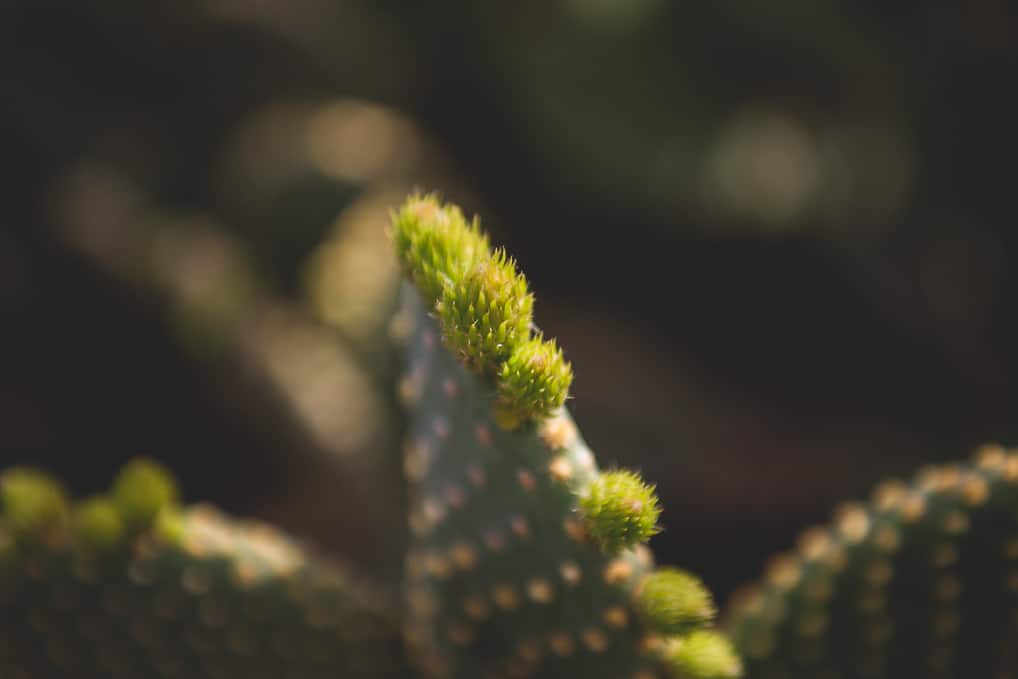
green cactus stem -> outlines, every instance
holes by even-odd
[[[628,470],[602,474],[564,405],[572,374],[557,345],[522,325],[531,312],[526,283],[505,254],[491,252],[476,220],[468,224],[458,207],[443,205],[433,196],[413,196],[394,216],[393,236],[396,251],[417,290],[407,289],[398,327],[409,329],[409,365],[399,391],[412,413],[404,467],[410,487],[412,546],[406,561],[408,614],[405,634],[413,659],[426,676],[476,679],[480,677],[582,677],[621,679],[702,679],[740,676],[741,664],[726,638],[708,629],[714,608],[699,581],[665,582],[669,575],[654,574],[651,551],[642,543],[656,531],[660,509],[652,487]],[[494,284],[473,279],[498,270]]]
[[[264,525],[234,521],[207,507],[180,508],[174,504],[175,488],[163,469],[147,461],[136,461],[122,471],[110,496],[95,496],[68,510],[53,511],[53,498],[63,495],[58,486],[41,472],[14,469],[0,476],[4,491],[0,517],[0,677],[66,677],[81,679],[118,677],[245,678],[404,677],[397,619],[382,597],[354,581],[341,567],[307,555],[296,543]],[[161,493],[146,496],[162,501],[138,503],[138,498],[155,489]],[[47,520],[23,521],[28,514]]]
[[[1018,674],[1018,461],[1018,454],[990,445],[979,452],[973,463],[924,469],[910,485],[890,481],[878,487],[870,505],[848,505],[839,512],[832,528],[809,530],[800,541],[797,553],[777,558],[762,583],[733,600],[727,625],[753,679],[812,677],[864,678],[919,677],[1012,677]]]

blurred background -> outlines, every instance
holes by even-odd
[[[659,559],[695,569],[723,596],[845,499],[862,496],[882,476],[909,474],[919,464],[960,458],[981,441],[1018,442],[1018,282],[1015,278],[1018,157],[1018,11],[1004,0],[956,0],[931,6],[858,0],[687,3],[662,0],[537,0],[409,3],[392,0],[179,0],[62,2],[0,2],[0,465],[32,463],[60,473],[80,494],[99,489],[121,461],[141,453],[163,460],[181,477],[188,498],[272,521],[378,575],[398,578],[403,530],[399,461],[398,353],[386,339],[398,278],[383,235],[389,211],[412,187],[434,190],[482,215],[486,228],[517,256],[538,294],[537,322],[564,345],[576,371],[574,414],[603,464],[636,466],[659,485],[667,531],[653,540]]]

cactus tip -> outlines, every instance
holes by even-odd
[[[103,497],[94,497],[80,503],[74,510],[73,521],[74,536],[84,548],[97,551],[109,551],[121,543],[125,533],[124,523],[116,506],[110,499]]]
[[[490,256],[490,247],[476,220],[468,223],[459,208],[453,205],[443,205],[434,194],[425,195],[415,194],[410,197],[393,216],[392,236],[397,255],[404,269],[412,278],[429,307],[433,307],[447,286],[459,283],[476,264]]]
[[[0,510],[11,533],[18,538],[41,537],[61,522],[66,514],[67,502],[63,489],[48,475],[38,470],[26,468],[15,468],[4,473],[0,479]]]
[[[679,637],[671,640],[664,652],[666,661],[675,679],[737,679],[743,675],[742,664],[731,643],[726,637],[712,630],[701,630],[692,633],[686,637]]]
[[[580,498],[579,507],[585,520],[589,534],[605,553],[616,552],[646,540],[659,531],[657,524],[661,509],[653,487],[645,483],[637,473],[625,469],[605,473],[592,482],[585,495]]]
[[[700,579],[687,572],[672,568],[662,568],[648,575],[641,584],[637,593],[637,605],[643,619],[649,627],[662,634],[687,634],[710,623],[715,614],[715,607],[710,593]]]
[[[175,504],[178,497],[177,487],[173,478],[167,469],[160,464],[148,458],[138,458],[128,463],[119,473],[114,482],[112,492],[113,500],[125,523],[132,529],[140,529],[150,526],[162,508]]]

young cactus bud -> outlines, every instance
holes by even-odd
[[[675,638],[668,643],[664,651],[666,662],[674,679],[736,679],[743,674],[742,664],[731,643],[727,638],[716,632],[708,630],[692,632],[688,637]]]
[[[553,340],[545,341],[540,337],[535,337],[520,345],[503,365],[498,378],[498,399],[495,410],[495,421],[506,430],[513,430],[526,421],[547,418],[565,402],[573,377],[571,365],[564,359],[562,353]]]
[[[177,489],[171,474],[161,465],[144,457],[129,462],[118,474],[113,485],[112,494],[114,502],[124,522],[130,530],[139,530],[149,527],[163,508],[175,504],[177,500]]]
[[[94,497],[83,502],[75,508],[73,519],[73,533],[79,545],[86,550],[98,552],[109,552],[122,543],[125,533],[124,523],[114,503],[105,497]]]
[[[152,531],[154,536],[162,543],[171,545],[180,543],[183,537],[184,531],[183,518],[183,511],[179,506],[167,505],[160,510],[154,519]]]
[[[605,473],[592,482],[586,494],[579,499],[579,509],[585,521],[587,532],[605,553],[614,553],[645,541],[659,531],[657,524],[661,509],[653,487],[644,483],[637,473],[625,469]]]
[[[66,513],[67,502],[63,489],[47,475],[34,469],[18,468],[5,472],[0,479],[0,510],[3,520],[12,534],[17,538],[30,540],[44,538],[63,521]]]
[[[688,634],[709,624],[714,617],[715,609],[711,595],[700,579],[686,572],[671,568],[662,568],[648,575],[641,584],[637,592],[637,607],[646,625],[661,634],[674,635]]]
[[[468,223],[457,206],[442,205],[434,195],[410,197],[393,217],[393,240],[398,257],[405,271],[411,276],[427,306],[431,309],[439,301],[446,286],[457,285],[479,263],[490,257],[490,248],[487,237],[481,232],[478,222]]]
[[[528,291],[526,279],[517,271],[515,262],[500,249],[490,258],[482,261],[469,271],[463,279],[448,286],[444,289],[437,308],[446,344],[468,368],[477,373],[493,375],[519,345],[529,338],[532,319],[533,297]]]

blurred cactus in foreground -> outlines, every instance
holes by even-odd
[[[279,677],[401,677],[397,614],[381,594],[352,579],[342,566],[311,556],[297,543],[263,524],[237,522],[208,507],[180,507],[174,503],[175,487],[164,471],[149,461],[137,460],[124,468],[110,493],[71,504],[55,481],[35,470],[14,469],[0,475],[0,674],[5,677]]]

